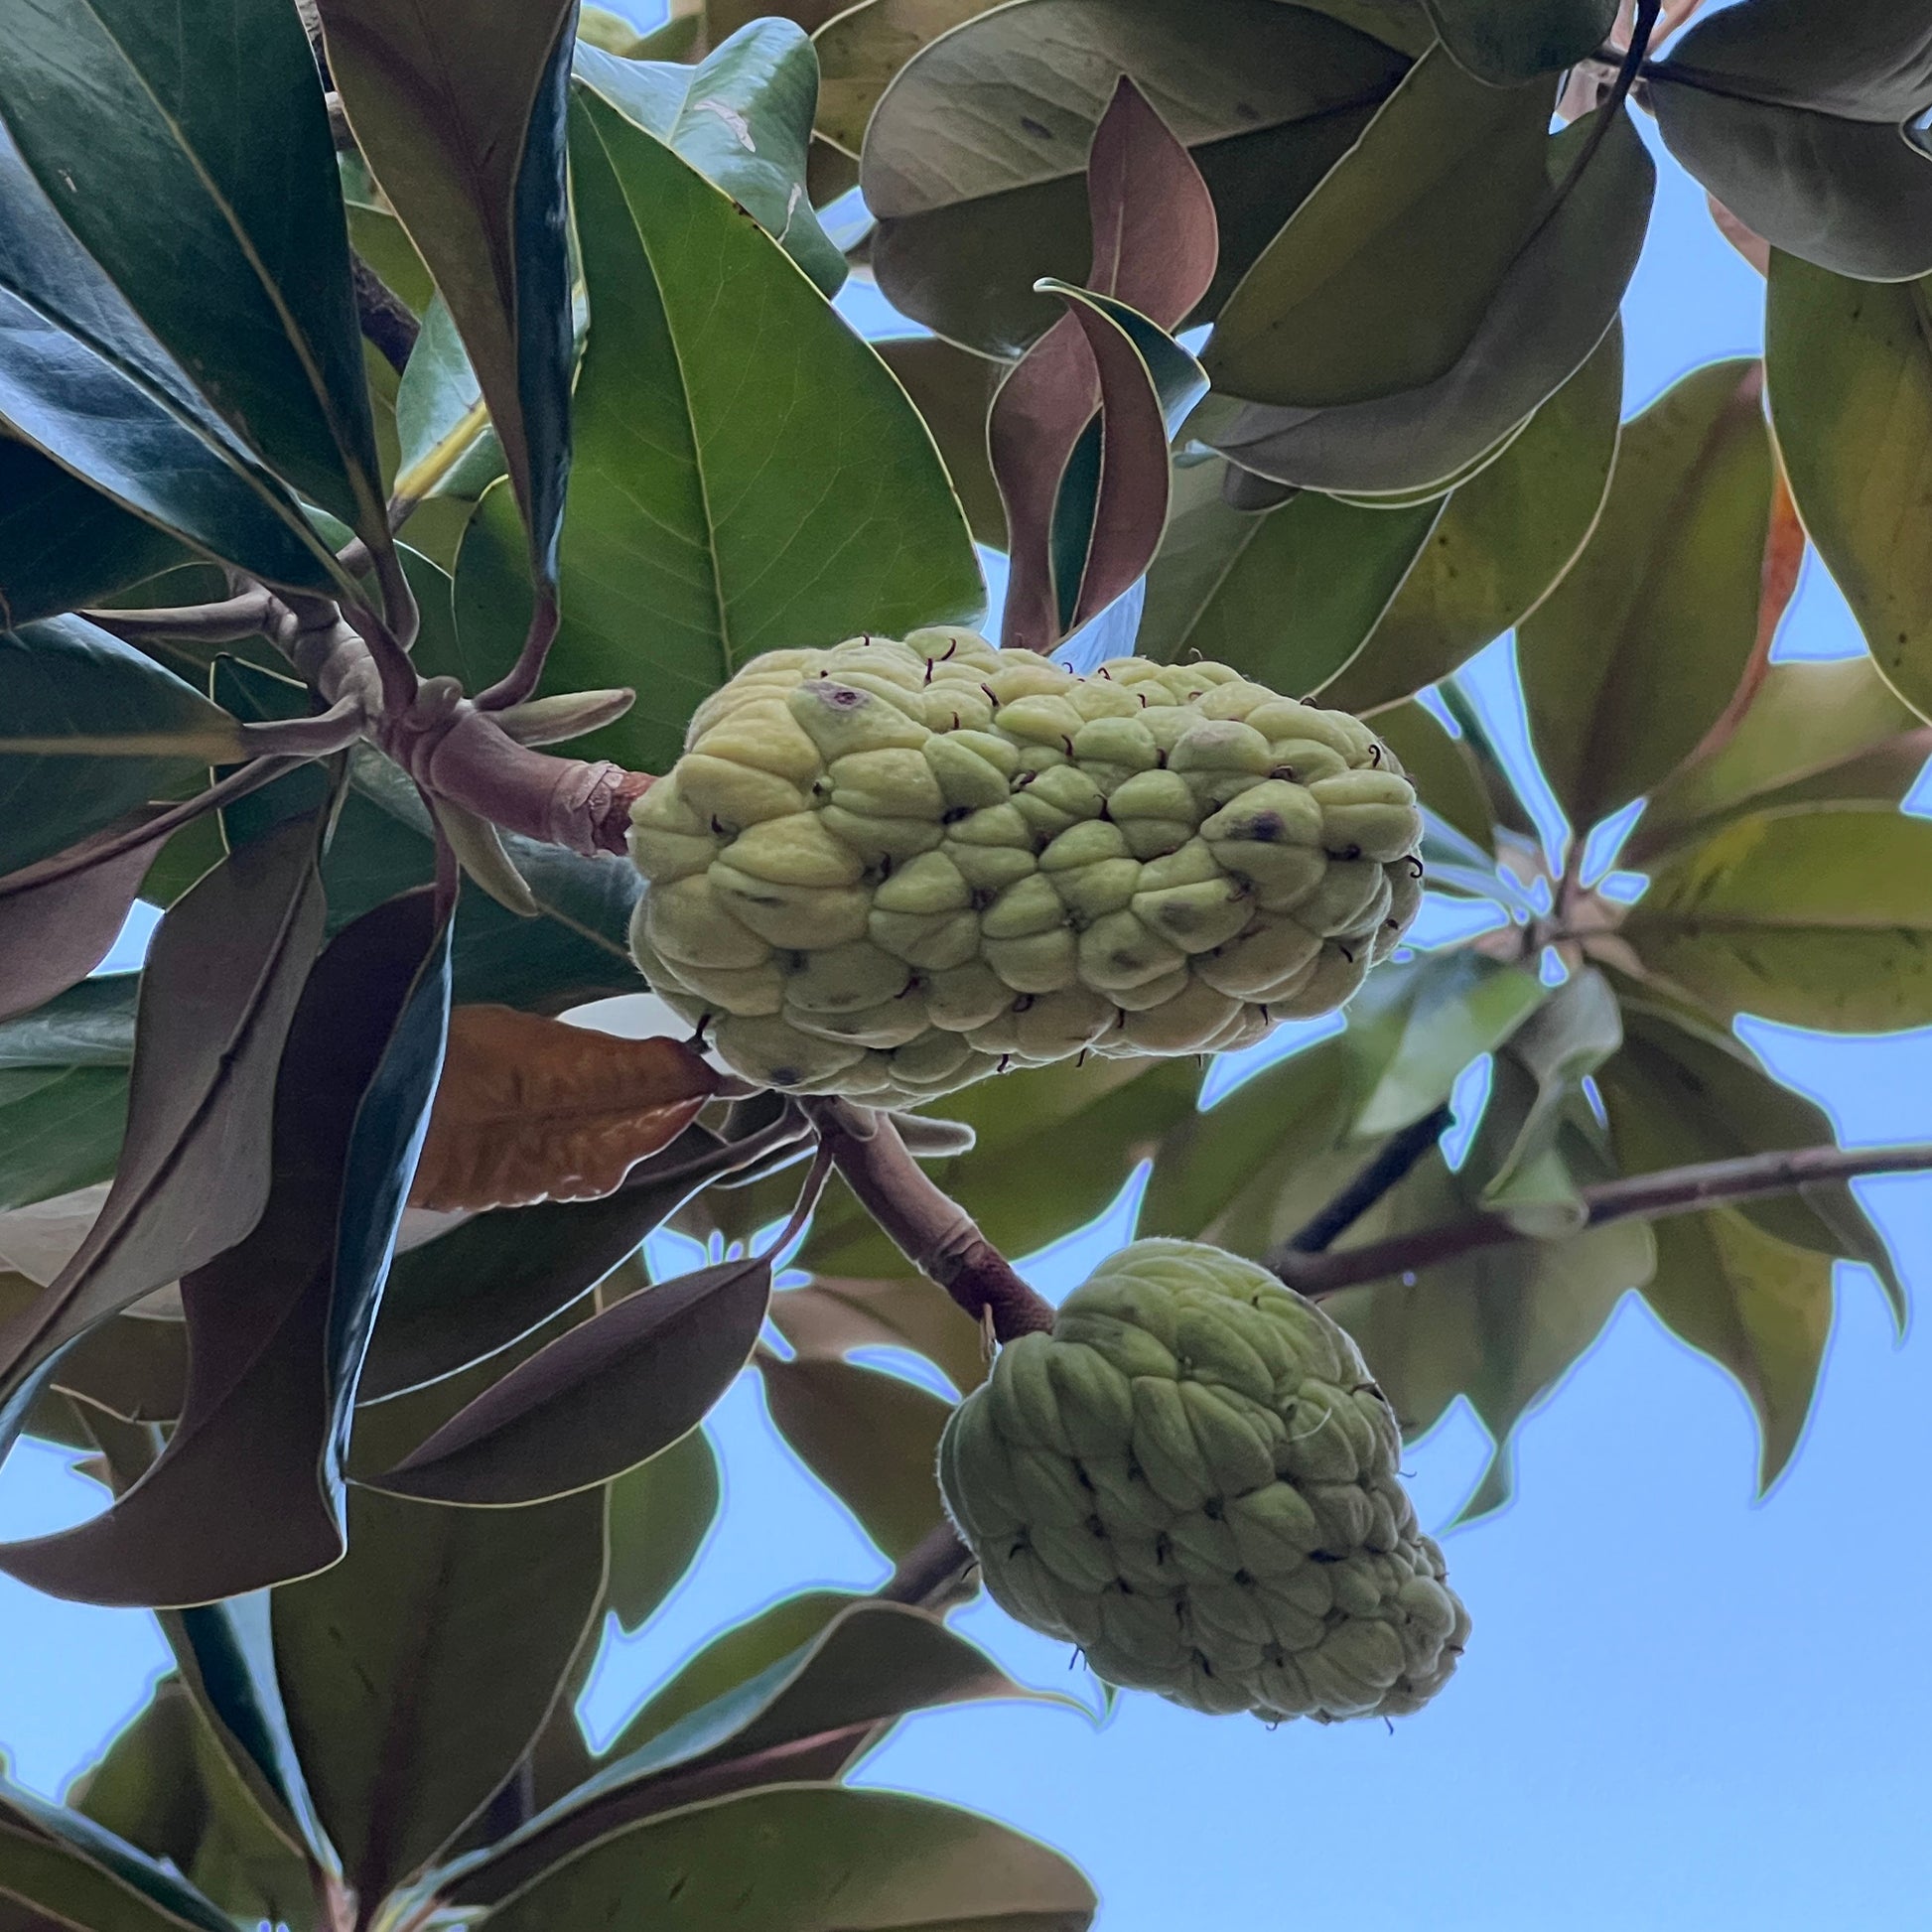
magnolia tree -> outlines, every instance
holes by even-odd
[[[1262,1720],[1398,1718],[1452,1687],[1472,1621],[1400,1485],[1401,1445],[1462,1398],[1496,1446],[1473,1511],[1506,1495],[1511,1432],[1632,1290],[1750,1395],[1769,1481],[1799,1439],[1844,1257],[1900,1284],[1849,1182],[1932,1150],[1850,1151],[1735,1036],[1737,1013],[1843,1032],[1932,1021],[1932,828],[1899,810],[1932,745],[1932,7],[1919,0],[881,0],[763,20],[721,0],[646,35],[569,0],[0,0],[0,1451],[23,1433],[76,1451],[112,1499],[78,1528],[0,1548],[0,1569],[65,1598],[155,1609],[177,1668],[64,1809],[0,1784],[0,1925],[157,1932],[638,1922],[660,1927],[1084,1926],[1095,1901],[1067,1862],[1003,1825],[842,1780],[904,1712],[1024,1692],[944,1619],[975,1590],[1082,1653],[1106,1685]],[[595,1755],[573,1715],[606,1628],[642,1624],[690,1565],[720,1499],[704,1415],[750,1364],[779,1433],[897,1567],[876,1593],[793,1595],[700,1651]],[[1624,423],[1619,313],[1655,186],[1642,112],[1767,281],[1767,356],[1704,366]],[[1454,673],[1513,628],[1536,757],[1571,830],[1546,843]],[[1086,1222],[1150,1160],[1139,1241],[1053,1310],[1008,1261]],[[1869,656],[1775,663],[1770,649],[1809,541],[1847,592]],[[922,332],[869,345],[829,302],[862,274]],[[1444,1155],[1450,1088],[1486,1055],[1491,1091],[1460,1160]],[[617,1037],[559,1018],[617,995],[651,998],[652,1037]],[[142,971],[95,974],[137,897],[163,909]],[[638,1257],[660,1227],[708,1244],[711,1266],[652,1283]],[[959,1402],[853,1359],[913,1350]],[[1208,1058],[1345,1009],[1215,1079]],[[976,543],[1009,563],[995,648]]]

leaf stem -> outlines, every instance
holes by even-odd
[[[950,1295],[977,1321],[990,1321],[995,1336],[1004,1343],[1027,1333],[1051,1329],[1055,1310],[1024,1281],[966,1212],[920,1169],[888,1116],[829,1097],[803,1099],[800,1105],[819,1133],[820,1143],[861,1203],[912,1264]]]
[[[408,307],[359,253],[351,253],[351,267],[356,310],[361,336],[381,354],[399,377],[404,371],[422,327]]]
[[[881,1600],[925,1607],[944,1596],[975,1558],[949,1520],[940,1522],[903,1556],[886,1584],[875,1594]]]
[[[1831,1145],[1701,1164],[1621,1178],[1581,1190],[1587,1228],[1631,1218],[1653,1219],[1713,1206],[1792,1192],[1810,1185],[1885,1173],[1932,1172],[1932,1145],[1854,1150]],[[1350,1249],[1317,1254],[1284,1253],[1271,1260],[1273,1271],[1290,1287],[1314,1301],[1348,1288],[1416,1273],[1472,1252],[1533,1239],[1498,1213],[1480,1213],[1461,1220]]]
[[[192,606],[134,611],[98,609],[82,610],[75,615],[126,642],[137,644],[178,640],[205,643],[236,642],[262,632],[270,621],[277,600],[267,590],[257,587],[228,599]]]

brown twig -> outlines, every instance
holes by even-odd
[[[930,1608],[949,1594],[975,1557],[949,1521],[942,1521],[904,1555],[886,1584],[875,1593],[880,1600]]]
[[[1932,1146],[1851,1149],[1827,1146],[1697,1165],[1622,1178],[1582,1190],[1587,1228],[1631,1218],[1658,1218],[1712,1206],[1787,1193],[1809,1185],[1886,1173],[1932,1171]],[[1462,1220],[1347,1250],[1308,1255],[1284,1254],[1270,1265],[1286,1284],[1313,1301],[1352,1287],[1419,1272],[1475,1251],[1532,1239],[1498,1213],[1481,1213]]]
[[[358,252],[351,257],[354,296],[360,332],[399,375],[403,372],[422,329],[419,320]]]
[[[1446,1102],[1424,1118],[1396,1134],[1360,1173],[1284,1245],[1286,1254],[1317,1254],[1323,1252],[1409,1174],[1428,1152],[1437,1145],[1453,1118],[1450,1106]]]
[[[1004,1343],[1027,1333],[1051,1329],[1054,1309],[1023,1280],[962,1207],[942,1191],[917,1165],[888,1117],[836,1099],[820,1097],[800,1102],[836,1167],[860,1202],[913,1265],[943,1289],[976,1320],[990,1319],[995,1336]]]

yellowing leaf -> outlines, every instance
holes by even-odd
[[[452,1015],[448,1052],[410,1201],[420,1207],[476,1210],[543,1201],[601,1198],[618,1189],[632,1167],[680,1134],[717,1087],[718,1076],[696,1051],[671,1038],[623,1039],[498,1005],[459,1006]]]

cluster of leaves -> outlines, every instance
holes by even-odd
[[[789,1598],[702,1651],[593,1759],[572,1715],[610,1618],[635,1629],[684,1574],[719,1503],[703,1415],[750,1361],[780,1433],[896,1562],[941,1524],[932,1453],[948,1405],[854,1355],[909,1348],[964,1393],[985,1373],[978,1326],[906,1262],[846,1189],[798,1194],[809,1124],[772,1097],[735,1094],[682,1042],[594,1047],[554,1016],[638,986],[623,940],[639,885],[623,861],[465,824],[373,741],[314,740],[326,706],[266,612],[381,612],[438,689],[489,696],[536,652],[549,705],[620,686],[586,749],[640,773],[666,768],[696,703],[763,648],[979,616],[978,542],[1009,553],[1008,642],[1086,649],[1097,625],[1374,717],[1430,807],[1432,884],[1487,929],[1384,968],[1337,1031],[1204,1098],[1192,1063],[1071,1065],[966,1091],[916,1128],[916,1149],[1003,1250],[1026,1253],[1088,1219],[1152,1159],[1141,1225],[1293,1266],[1318,1208],[1392,1150],[1415,1156],[1325,1259],[1358,1268],[1333,1299],[1413,1431],[1464,1396],[1499,1446],[1476,1508],[1505,1493],[1510,1433],[1633,1290],[1741,1382],[1761,1416],[1765,1479],[1792,1453],[1816,1382],[1838,1257],[1892,1267],[1842,1181],[1653,1221],[1592,1216],[1607,1179],[1830,1141],[1830,1124],[1738,1044],[1739,1011],[1837,1031],[1932,1022],[1932,828],[1898,810],[1932,746],[1932,164],[1913,131],[1932,102],[1932,8],[1914,0],[1741,0],[1657,50],[1658,7],[1567,0],[872,0],[766,20],[717,0],[644,37],[570,0],[411,9],[345,0],[0,0],[0,1452],[25,1431],[80,1451],[115,1499],[78,1530],[0,1549],[0,1568],[70,1597],[159,1605],[179,1669],[65,1811],[0,1786],[0,1926],[401,1926],[450,1907],[508,1927],[623,1913],[666,1925],[1084,1924],[1092,1897],[1064,1861],[980,1818],[839,1782],[903,1711],[1020,1691],[945,1625],[927,1589]],[[1654,171],[1631,104],[1766,253],[1768,354],[1698,371],[1625,425],[1617,312],[1645,233]],[[1549,851],[1452,674],[1514,627],[1535,749],[1572,836]],[[1873,653],[1829,666],[1770,658],[1809,535],[1848,592]],[[1517,1236],[1405,1275],[1376,1254],[1477,1213]],[[930,334],[863,344],[828,301],[858,271]],[[647,1287],[636,1254],[657,1227],[741,1245],[699,1273]],[[1432,1144],[1450,1090],[1487,1055],[1490,1097],[1457,1164]],[[142,971],[89,978],[137,896],[164,911]],[[814,1205],[795,1287],[773,1294],[768,1231]],[[153,615],[263,589],[230,629]],[[1605,883],[1612,820],[1644,895]]]

